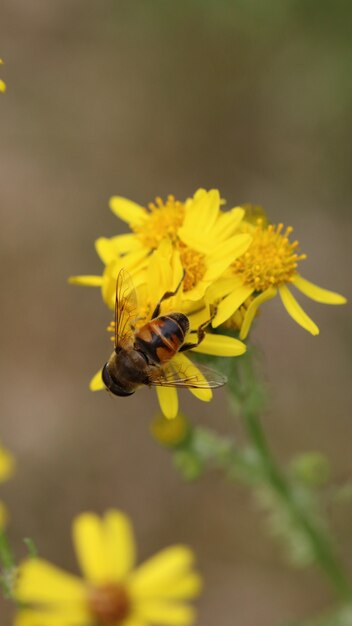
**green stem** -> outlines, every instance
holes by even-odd
[[[0,532],[0,567],[1,565],[0,574],[0,584],[3,589],[5,597],[10,598],[12,597],[12,574],[15,568],[15,564],[13,556],[6,536],[4,532]]]
[[[257,383],[253,366],[249,355],[244,364],[245,368],[242,384],[240,401],[242,416],[247,435],[261,462],[263,473],[269,485],[279,498],[289,513],[304,533],[309,543],[316,562],[325,573],[338,595],[344,600],[352,600],[352,588],[345,574],[344,569],[333,549],[328,534],[310,518],[308,513],[297,500],[289,482],[286,476],[273,457],[258,415],[258,403],[253,401],[253,391]]]

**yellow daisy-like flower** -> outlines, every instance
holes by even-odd
[[[1,93],[5,93],[6,89],[6,84],[1,78],[0,81],[0,91]],[[0,65],[3,65],[4,63],[4,62],[0,57]]]
[[[20,565],[14,591],[15,598],[23,606],[16,615],[14,626],[148,626],[152,625],[175,626],[188,626],[195,622],[195,610],[187,603],[198,595],[201,587],[201,578],[194,570],[194,556],[192,551],[182,544],[166,548],[135,569],[135,546],[133,533],[128,517],[116,510],[110,510],[102,519],[91,513],[85,513],[77,517],[73,526],[73,539],[78,560],[84,579],[70,574],[41,559],[30,559]]]
[[[320,332],[317,326],[301,307],[287,286],[293,286],[308,297],[318,302],[329,304],[343,304],[347,301],[342,295],[321,288],[303,278],[297,271],[298,263],[307,257],[303,254],[298,254],[297,250],[299,245],[297,241],[290,242],[292,227],[284,228],[283,223],[277,226],[267,225],[263,219],[258,218],[255,225],[248,222],[242,222],[242,228],[251,233],[253,238],[251,245],[245,253],[231,264],[230,271],[211,287],[207,295],[211,301],[218,300],[217,313],[212,323],[214,327],[224,324],[239,328],[241,340],[246,338],[254,318],[260,306],[266,301],[274,297],[279,293],[283,304],[285,308],[294,321],[314,335]]]
[[[138,305],[138,318],[135,325],[137,330],[150,320],[156,304],[161,297],[168,291],[175,290],[182,278],[183,270],[179,256],[173,249],[169,241],[164,240],[157,250],[151,255],[148,266],[143,275],[137,273],[136,277],[140,282],[135,283]],[[161,306],[161,314],[173,311],[185,313],[190,321],[190,332],[185,341],[195,342],[197,328],[203,323],[210,319],[210,311],[203,301],[195,303],[184,300],[184,295],[180,288],[174,296],[164,301]],[[219,356],[238,356],[244,353],[246,348],[242,342],[234,338],[211,333],[207,333],[200,345],[190,351]],[[165,416],[170,419],[175,418],[178,413],[178,399],[177,388],[158,386],[156,390],[160,406]],[[198,367],[183,353],[178,353],[171,359],[175,367],[186,372],[188,376],[195,376],[199,379],[204,380]],[[210,401],[212,397],[212,391],[208,386],[202,389],[189,387],[190,392],[199,399],[205,401]],[[101,369],[90,382],[91,391],[97,391],[105,388],[102,378]],[[109,303],[115,300],[115,278],[113,291],[111,286],[106,293],[106,298]],[[114,326],[110,325],[108,330],[114,331]]]
[[[6,450],[0,445],[0,482],[3,482],[9,479],[13,473],[15,464],[14,457]],[[8,517],[7,510],[4,504],[0,500],[0,531],[5,527]]]
[[[249,246],[252,238],[250,233],[239,232],[239,227],[244,215],[244,209],[237,207],[225,212],[221,210],[221,198],[218,190],[206,191],[200,188],[193,197],[183,202],[177,201],[170,195],[165,203],[160,198],[147,209],[125,198],[113,197],[110,202],[113,212],[128,223],[133,232],[111,238],[99,238],[96,242],[96,249],[106,268],[102,276],[78,276],[70,278],[70,282],[90,286],[102,286],[103,297],[108,306],[112,305],[111,300],[105,296],[113,292],[115,285],[118,267],[123,263],[126,268],[137,272],[146,268],[152,251],[157,249],[163,242],[168,241],[179,258],[185,273],[181,291],[187,301],[194,302],[203,298],[208,287],[224,273],[231,263],[245,252]]]

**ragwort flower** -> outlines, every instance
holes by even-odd
[[[298,241],[290,242],[290,236],[293,230],[291,226],[284,229],[283,223],[276,226],[269,224],[262,218],[258,218],[255,225],[247,221],[242,222],[242,228],[252,234],[253,239],[247,251],[232,263],[230,269],[208,292],[208,298],[218,302],[216,315],[212,323],[214,327],[224,324],[240,329],[240,338],[245,340],[259,307],[266,301],[274,297],[279,293],[284,307],[294,321],[315,336],[319,333],[318,327],[305,312],[301,307],[287,286],[293,286],[310,298],[318,302],[329,304],[342,304],[347,301],[344,297],[336,293],[323,289],[303,278],[297,271],[298,263],[306,258],[305,254],[298,254]]]
[[[84,513],[77,517],[73,526],[73,538],[77,557],[84,579],[71,575],[41,559],[29,559],[20,565],[14,592],[15,597],[22,606],[15,619],[15,626],[148,626],[152,624],[162,624],[166,626],[188,626],[194,622],[196,611],[187,603],[199,594],[201,583],[200,576],[193,570],[194,558],[193,552],[185,545],[176,545],[163,550],[135,569],[135,546],[133,533],[128,517],[116,510],[110,510],[102,519],[92,513]]]
[[[203,298],[208,287],[223,274],[233,261],[243,254],[249,246],[252,238],[250,233],[239,232],[239,226],[244,215],[244,209],[237,207],[225,212],[221,210],[221,198],[218,190],[206,191],[200,188],[193,197],[182,202],[176,200],[170,195],[165,203],[159,198],[146,209],[129,200],[119,197],[113,197],[110,202],[113,212],[128,223],[133,232],[110,238],[101,237],[96,242],[96,251],[106,267],[102,276],[76,276],[71,278],[69,282],[89,286],[101,286],[103,298],[108,306],[114,307],[110,296],[114,292],[118,268],[123,266],[131,272],[137,273],[147,268],[151,253],[167,240],[171,244],[174,254],[178,256],[185,273],[181,291],[186,301],[194,302]]]
[[[4,482],[10,478],[14,470],[15,461],[12,455],[0,445],[0,482]],[[7,511],[5,506],[0,500],[0,532],[4,527],[7,520]]]
[[[148,267],[143,274],[132,274],[132,278],[136,280],[135,286],[138,305],[138,318],[135,324],[137,330],[143,325],[150,320],[157,301],[167,292],[175,290],[177,285],[182,281],[183,269],[179,256],[173,249],[169,241],[164,240],[157,250],[150,256]],[[211,318],[210,308],[202,300],[195,302],[184,300],[184,293],[179,289],[176,294],[161,304],[161,314],[175,311],[186,314],[190,322],[190,332],[185,341],[195,342],[197,328]],[[238,356],[244,353],[246,348],[242,342],[234,338],[217,334],[207,333],[202,342],[190,351],[219,356]],[[178,413],[178,395],[176,387],[169,387],[157,386],[156,390],[160,406],[165,416],[170,419],[175,418]],[[188,376],[196,376],[198,380],[203,378],[199,368],[183,353],[178,353],[171,359],[175,367],[186,372]],[[190,392],[199,399],[205,401],[210,401],[212,397],[212,390],[208,387],[200,389],[189,387]],[[102,379],[101,369],[90,382],[90,389],[94,391],[106,389]],[[115,302],[115,279],[113,292],[111,288],[106,295],[108,302]],[[107,328],[114,333],[114,324]]]

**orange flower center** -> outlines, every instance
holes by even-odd
[[[100,587],[94,588],[90,591],[88,600],[89,608],[94,618],[100,626],[116,626],[122,622],[127,616],[130,610],[130,600],[124,586],[117,584],[107,584]]]
[[[305,254],[298,255],[296,250],[298,246],[298,241],[290,242],[289,237],[294,228],[288,226],[283,233],[283,223],[276,226],[272,225],[264,227],[262,219],[258,219],[256,229],[251,233],[253,236],[253,240],[248,250],[231,265],[232,269],[236,275],[240,275],[246,285],[250,286],[256,291],[264,291],[270,287],[274,286],[278,286],[292,281],[299,261],[306,258]]]
[[[161,198],[157,197],[153,203],[148,204],[149,213],[148,218],[144,221],[142,226],[132,226],[133,230],[146,247],[153,249],[157,248],[161,241],[165,238],[170,238],[172,242],[176,242],[178,228],[182,225],[184,217],[184,204],[176,200],[174,196],[169,195],[165,203]]]
[[[206,270],[205,256],[201,253],[186,246],[183,242],[179,241],[178,243],[178,247],[180,254],[181,263],[185,271],[185,275],[183,283],[183,291],[186,292],[190,290],[197,285],[200,280],[204,277]]]

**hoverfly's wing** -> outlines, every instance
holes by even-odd
[[[156,375],[151,376],[150,385],[157,386],[183,388],[200,389],[211,389],[223,386],[227,381],[226,376],[201,364],[191,362],[188,358],[183,355],[179,354],[174,357],[166,364],[162,366]]]
[[[128,272],[124,268],[119,271],[116,283],[115,318],[115,349],[122,347],[126,348],[133,343],[134,337],[134,323],[138,315],[138,308],[137,295],[131,278]]]

